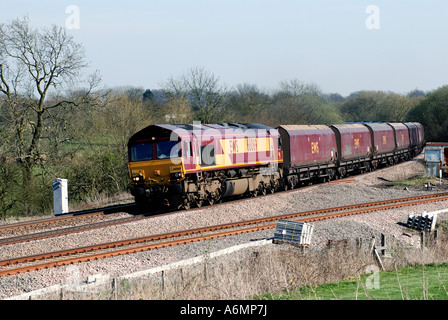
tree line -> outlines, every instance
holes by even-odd
[[[280,124],[333,124],[351,121],[419,121],[424,125],[428,141],[448,141],[446,126],[448,107],[448,85],[429,92],[414,90],[404,95],[391,92],[373,91],[360,91],[344,97],[337,93],[324,93],[317,84],[303,82],[297,79],[281,81],[275,90],[267,92],[247,83],[229,87],[222,83],[218,76],[200,67],[194,67],[181,75],[163,80],[158,89],[147,89],[133,86],[114,88],[103,87],[98,71],[83,78],[83,72],[87,66],[84,48],[60,27],[55,26],[40,29],[32,28],[26,17],[0,24],[0,217],[38,214],[52,210],[52,180],[59,177],[69,179],[69,198],[72,203],[92,200],[127,191],[129,187],[127,168],[127,140],[134,133],[145,126],[156,123],[176,123],[257,122],[275,127]]]

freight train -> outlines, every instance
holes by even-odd
[[[225,198],[243,195],[253,197],[281,190],[291,189],[306,183],[319,181],[323,182],[342,178],[351,174],[367,172],[413,158],[422,151],[425,143],[423,126],[416,122],[367,122],[330,125],[281,125],[276,128],[254,123],[180,124],[151,125],[135,133],[128,141],[129,171],[132,187],[131,193],[135,198],[137,205],[149,211],[161,208],[188,209],[192,206],[200,207],[204,204],[213,204]]]

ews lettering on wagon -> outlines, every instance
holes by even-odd
[[[315,141],[317,142],[311,142],[311,150],[312,154],[319,153],[319,142]]]

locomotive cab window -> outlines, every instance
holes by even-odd
[[[131,161],[144,161],[158,159],[164,159],[178,157],[180,156],[180,144],[176,141],[160,141],[162,142],[153,143],[145,142],[133,144],[131,147]]]
[[[131,146],[131,161],[139,161],[152,160],[153,158],[153,143],[139,143]]]
[[[192,151],[191,142],[189,142],[185,141],[184,144],[183,153],[187,158],[192,156]]]
[[[162,159],[178,157],[180,156],[180,145],[181,144],[176,141],[165,141],[161,142],[157,142],[157,157],[158,159]]]

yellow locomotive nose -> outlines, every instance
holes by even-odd
[[[154,160],[134,162],[129,163],[129,169],[131,173],[131,177],[134,184],[161,185],[167,186],[174,183],[177,183],[185,178],[185,171],[183,163],[180,161],[180,165],[173,165],[172,159],[161,159],[159,160]]]

